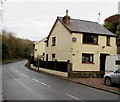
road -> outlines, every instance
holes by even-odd
[[[78,100],[82,102],[84,102],[88,100],[118,100],[118,95],[97,89],[86,86],[72,82],[56,77],[41,73],[36,72],[28,69],[24,66],[26,62],[26,60],[22,61],[16,62],[15,63],[7,64],[2,66],[2,90],[3,96],[5,99],[6,100]],[[113,102],[115,101],[110,101]]]

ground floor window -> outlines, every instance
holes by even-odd
[[[52,61],[55,61],[55,54],[52,54]]]
[[[46,54],[46,61],[48,61],[48,54]]]
[[[82,63],[93,63],[93,59],[94,55],[92,54],[90,54],[82,53]]]

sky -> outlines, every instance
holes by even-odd
[[[2,28],[8,31],[14,32],[16,36],[21,38],[28,39],[35,41],[38,41],[48,36],[49,33],[57,17],[58,16],[63,17],[65,14],[66,10],[68,10],[70,12],[68,13],[71,18],[90,21],[96,22],[100,22],[98,23],[103,24],[105,19],[110,16],[116,14],[118,14],[118,3],[120,0],[7,0],[5,1],[3,7],[1,4],[0,7],[0,11],[2,11],[2,16],[0,19],[1,23],[3,21],[2,26],[3,24]],[[98,21],[99,15],[98,15],[100,12],[100,20]]]

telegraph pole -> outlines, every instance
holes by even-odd
[[[3,24],[3,1],[1,0],[0,3],[0,23]]]
[[[4,11],[3,6],[6,0],[0,0],[0,23],[2,26],[3,28],[3,23],[4,23],[3,19],[3,15]]]

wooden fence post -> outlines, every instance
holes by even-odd
[[[31,67],[31,59],[28,59],[28,65],[30,69]]]
[[[73,71],[72,70],[72,63],[70,63],[70,60],[67,60],[67,72]]]
[[[57,60],[55,60],[55,63],[54,68],[57,72]]]
[[[37,67],[37,58],[35,61],[35,67]]]
[[[38,60],[38,71],[39,69],[39,58]]]

